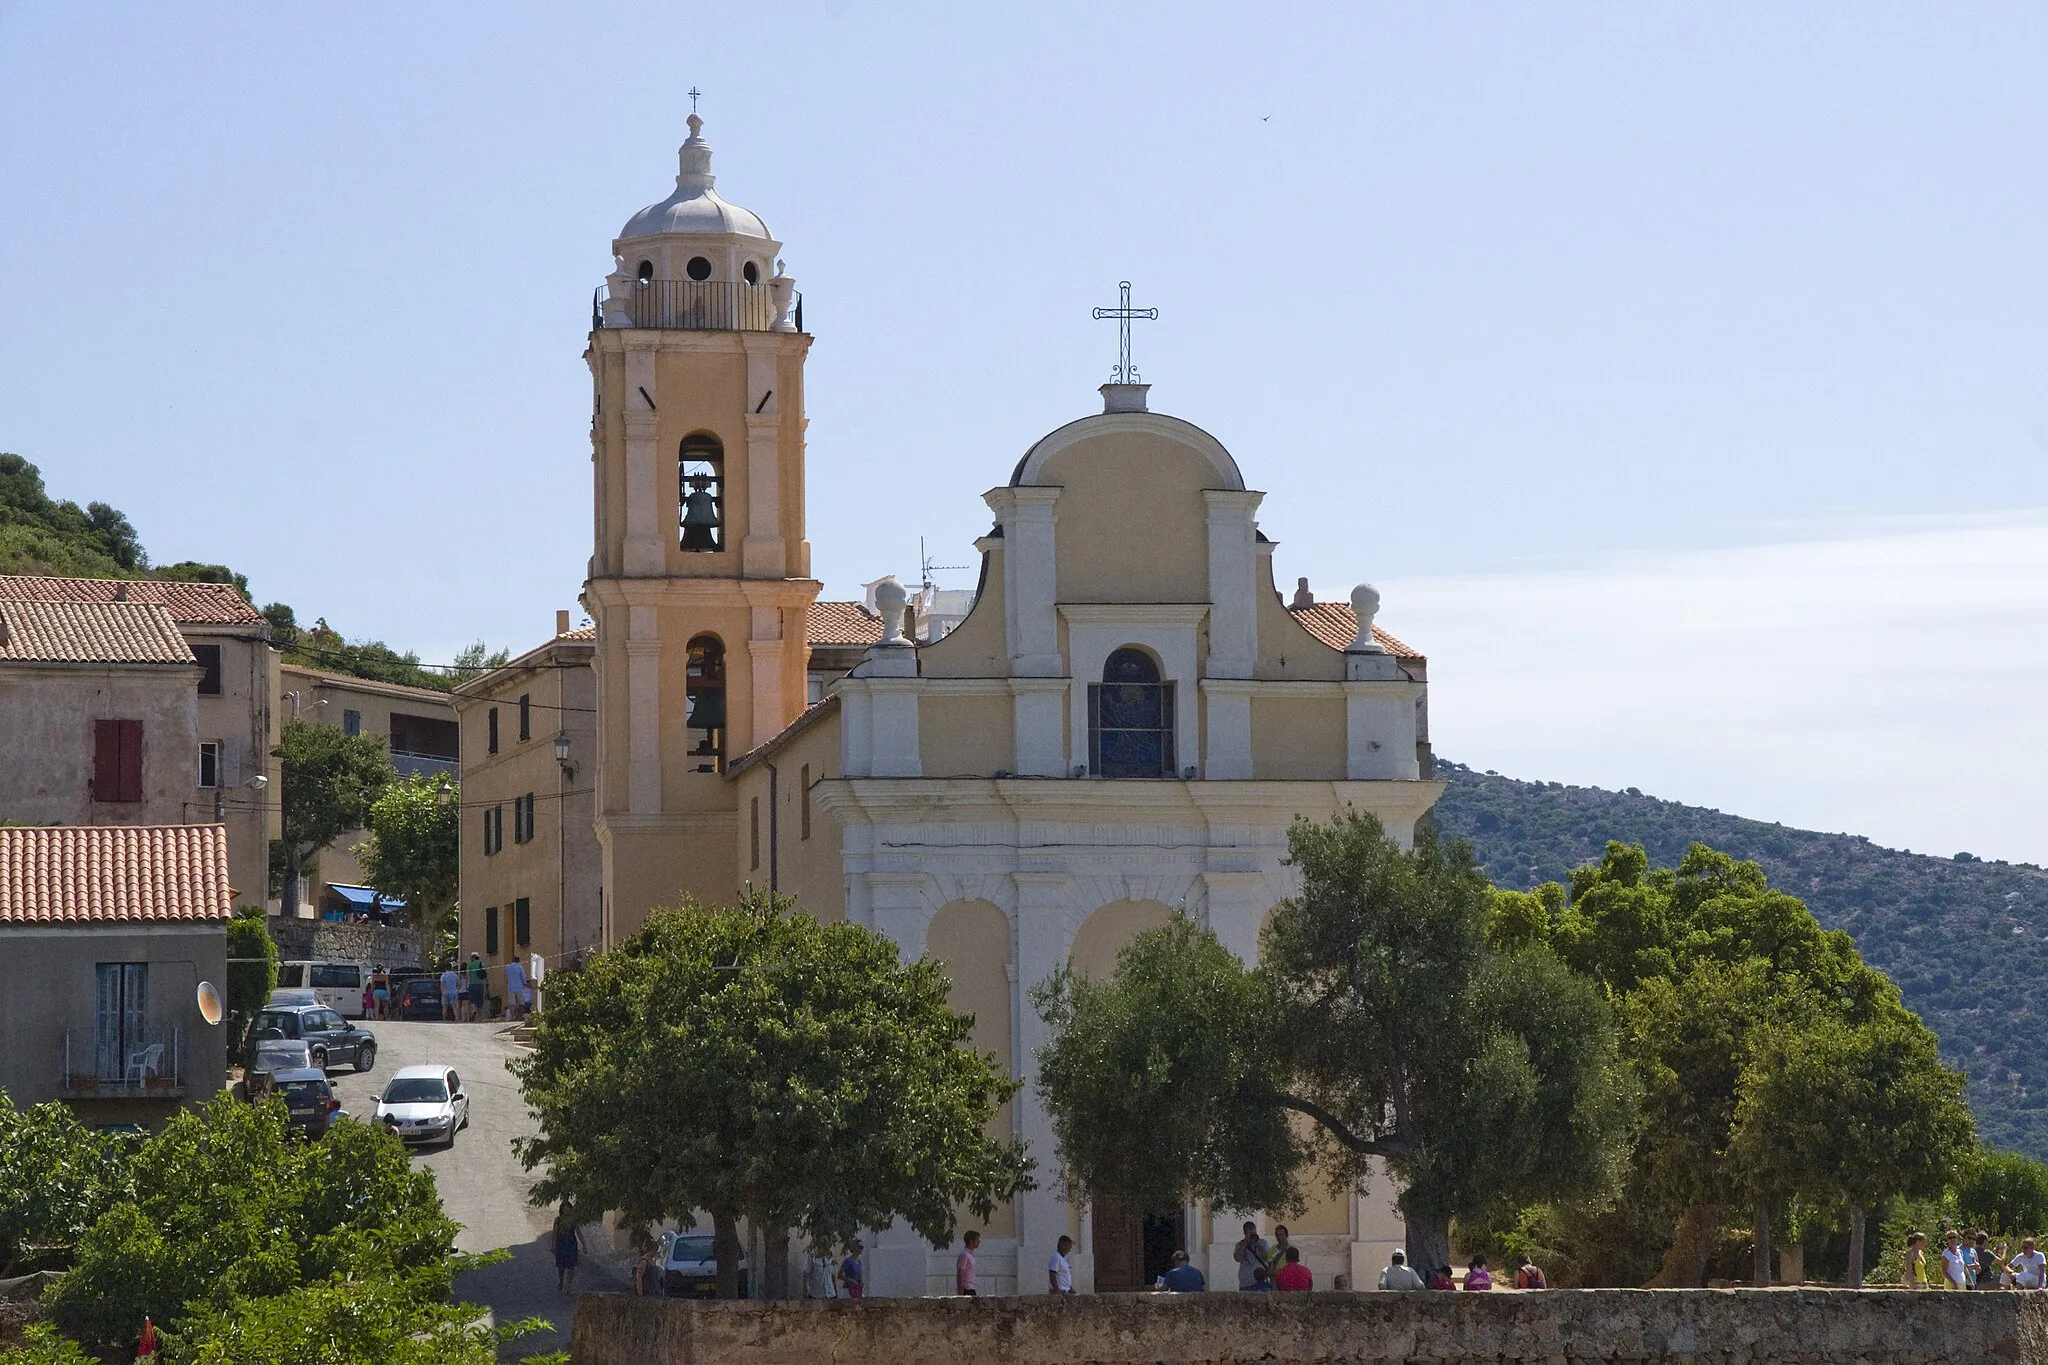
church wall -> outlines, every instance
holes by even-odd
[[[1006,676],[1010,670],[1005,633],[1005,607],[1002,539],[986,537],[981,543],[991,548],[985,550],[979,592],[967,617],[944,638],[919,650],[920,674],[928,678],[980,677],[985,678]]]
[[[845,884],[842,831],[836,818],[823,804],[808,798],[803,784],[824,781],[838,772],[840,732],[837,714],[823,717],[783,743],[772,755],[777,820],[769,822],[771,777],[767,764],[756,760],[727,783],[735,799],[734,864],[738,878],[762,888],[773,884],[781,894],[795,896],[802,911],[821,921],[834,922],[845,919]],[[759,802],[760,863],[754,866],[755,802]],[[805,807],[809,805],[809,835],[805,836]]]
[[[1084,979],[1096,982],[1106,981],[1113,975],[1118,954],[1139,934],[1169,924],[1173,908],[1157,900],[1120,900],[1100,906],[1084,920],[1075,936],[1068,960],[1076,973]]]
[[[974,1014],[975,1022],[967,1044],[975,1051],[991,1055],[1005,1076],[1013,1073],[1013,973],[1012,932],[1009,918],[995,905],[985,900],[965,900],[946,903],[934,915],[926,932],[926,956],[942,966],[951,985],[948,1002],[954,1010]],[[1014,1238],[1017,1230],[1014,1206],[1006,1200],[986,1222],[977,1223],[970,1212],[962,1211],[962,1228],[979,1226],[985,1238]],[[991,1136],[1002,1140],[1015,1133],[1015,1100],[1006,1101],[988,1127]]]
[[[919,699],[919,748],[926,777],[989,776],[999,770],[1015,770],[1014,704],[1006,691],[953,696],[926,690]]]
[[[1261,780],[1343,780],[1346,771],[1347,719],[1344,695],[1333,691],[1330,695],[1296,695],[1265,693],[1251,698],[1253,760],[1253,778]]]
[[[1057,506],[1058,596],[1061,603],[1118,602],[1205,602],[1210,596],[1206,506],[1200,494],[1216,482],[1216,470],[1198,451],[1148,433],[1120,432],[1101,435],[1051,457],[1040,470],[1039,484],[1066,486]]]
[[[1254,595],[1258,653],[1253,677],[1262,680],[1304,680],[1341,681],[1345,676],[1344,655],[1316,638],[1287,610],[1275,587],[1271,555],[1267,552],[1258,557]]]

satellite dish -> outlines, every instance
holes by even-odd
[[[210,982],[202,980],[197,986],[196,998],[199,1011],[206,1023],[218,1026],[226,1015],[221,995],[215,986]]]

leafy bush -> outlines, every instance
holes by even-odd
[[[86,1129],[68,1106],[53,1102],[18,1110],[0,1091],[0,1278],[54,1266],[116,1200],[125,1197],[128,1187],[126,1140]]]
[[[1985,1150],[1956,1186],[1956,1210],[1963,1224],[2013,1238],[2027,1236],[2048,1237],[2048,1164],[2020,1153]]]

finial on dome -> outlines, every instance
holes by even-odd
[[[694,112],[685,120],[690,130],[690,136],[692,140],[700,138],[703,121],[700,116]]]
[[[700,194],[711,189],[715,181],[710,169],[711,149],[701,133],[704,120],[694,112],[687,119],[690,134],[679,150],[679,170],[677,185],[679,190]]]

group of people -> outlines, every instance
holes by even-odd
[[[1238,1289],[1247,1292],[1304,1292],[1314,1289],[1312,1272],[1302,1261],[1299,1248],[1291,1244],[1289,1230],[1285,1225],[1276,1225],[1271,1245],[1259,1234],[1253,1221],[1247,1220],[1242,1224],[1243,1236],[1233,1247],[1232,1258],[1237,1265]],[[1176,1253],[1176,1270],[1187,1260],[1185,1253]],[[1162,1286],[1171,1289],[1177,1287],[1167,1282],[1173,1275],[1162,1278]],[[1201,1273],[1187,1266],[1198,1282]]]
[[[2019,1252],[2009,1254],[2007,1242],[1994,1242],[1988,1232],[1968,1229],[1946,1231],[1938,1256],[1930,1255],[1925,1233],[1913,1232],[1908,1239],[1901,1283],[1912,1289],[1988,1290],[1993,1289],[2041,1290],[2048,1287],[2048,1258],[2038,1249],[2035,1237],[2023,1238]]]
[[[861,1299],[865,1294],[864,1245],[857,1239],[850,1244],[843,1257],[836,1260],[827,1249],[816,1249],[807,1263],[803,1292],[807,1299]]]
[[[1416,1290],[1456,1290],[1486,1292],[1497,1288],[1485,1255],[1471,1257],[1462,1285],[1449,1265],[1437,1266],[1426,1275],[1408,1265],[1404,1253],[1398,1250],[1391,1253],[1389,1266],[1379,1276],[1378,1287],[1383,1290],[1409,1291]],[[1549,1287],[1544,1272],[1526,1255],[1518,1255],[1511,1283],[1515,1290],[1541,1290]]]

